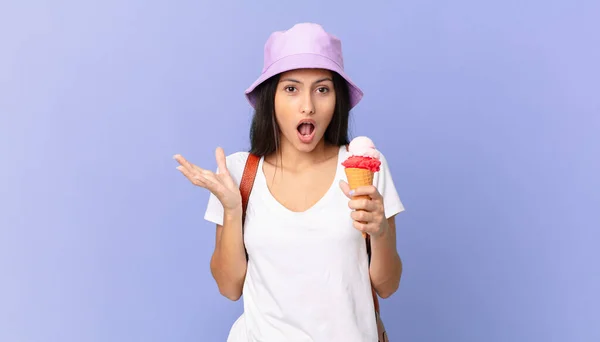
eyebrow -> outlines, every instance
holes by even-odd
[[[279,83],[288,81],[290,82],[297,83],[301,84],[303,82],[298,81],[298,80],[290,78],[286,78],[279,81],[281,82]],[[312,83],[315,84],[320,83],[325,81],[329,81],[333,82],[333,81],[330,77],[327,77],[320,79]]]

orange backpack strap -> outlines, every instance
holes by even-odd
[[[242,234],[244,230],[244,223],[250,194],[252,190],[257,171],[260,158],[257,155],[250,153],[247,159],[240,183],[239,187],[242,201]],[[245,248],[246,261],[248,259],[248,254]]]
[[[260,157],[254,154],[250,153],[247,159],[240,183],[240,191],[242,199],[242,232],[243,230],[244,222],[250,194],[252,189],[257,172],[260,159]],[[375,310],[379,315],[379,303],[377,293],[372,285],[372,292]],[[371,258],[371,248],[369,235],[367,234],[365,241],[366,241],[369,263]],[[248,258],[247,252],[245,257]]]
[[[242,199],[242,227],[243,227],[250,194],[252,190],[258,167],[260,159],[257,155],[250,153],[247,159],[240,184],[239,186]]]

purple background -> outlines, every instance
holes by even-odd
[[[367,94],[353,114],[353,134],[370,135],[387,156],[407,211],[398,217],[398,241],[405,268],[400,291],[381,305],[392,341],[541,341],[600,341],[599,256],[600,157],[600,4],[596,1],[401,1],[393,2],[319,1],[43,1],[11,0],[0,3],[0,340],[4,342],[41,342],[224,341],[230,326],[241,311],[241,302],[231,302],[220,296],[208,268],[214,241],[214,227],[202,219],[208,194],[185,181],[170,156],[179,152],[201,166],[215,169],[214,148],[219,144],[229,153],[248,148],[248,129],[251,112],[242,92],[257,77],[262,66],[262,47],[271,31],[285,29],[300,21],[315,21],[342,38],[348,72]]]

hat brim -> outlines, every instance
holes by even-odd
[[[350,108],[354,107],[359,103],[363,96],[363,92],[350,78],[337,63],[326,57],[316,54],[304,53],[306,54],[297,54],[288,56],[277,61],[270,66],[260,76],[245,92],[247,99],[252,107],[255,107],[256,101],[256,95],[254,91],[259,85],[271,77],[283,72],[297,69],[310,68],[316,68],[329,70],[338,73],[347,83],[349,88],[350,102]]]

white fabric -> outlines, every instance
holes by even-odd
[[[244,312],[233,325],[227,342],[329,342],[334,341],[355,342],[377,342],[377,331],[368,268],[368,262],[365,242],[360,232],[353,228],[347,198],[339,187],[339,179],[347,180],[341,163],[349,155],[343,145],[339,153],[336,177],[329,189],[319,202],[305,212],[292,212],[279,203],[269,191],[262,168],[264,162],[261,158],[247,210],[244,239],[249,256],[247,272],[243,289]],[[384,197],[386,217],[390,217],[404,210],[393,181],[385,157],[381,154],[382,168],[374,177],[374,183]],[[234,180],[239,186],[248,152],[237,152],[227,157],[227,166]],[[223,207],[212,193],[208,202],[205,219],[216,224],[223,224]]]

